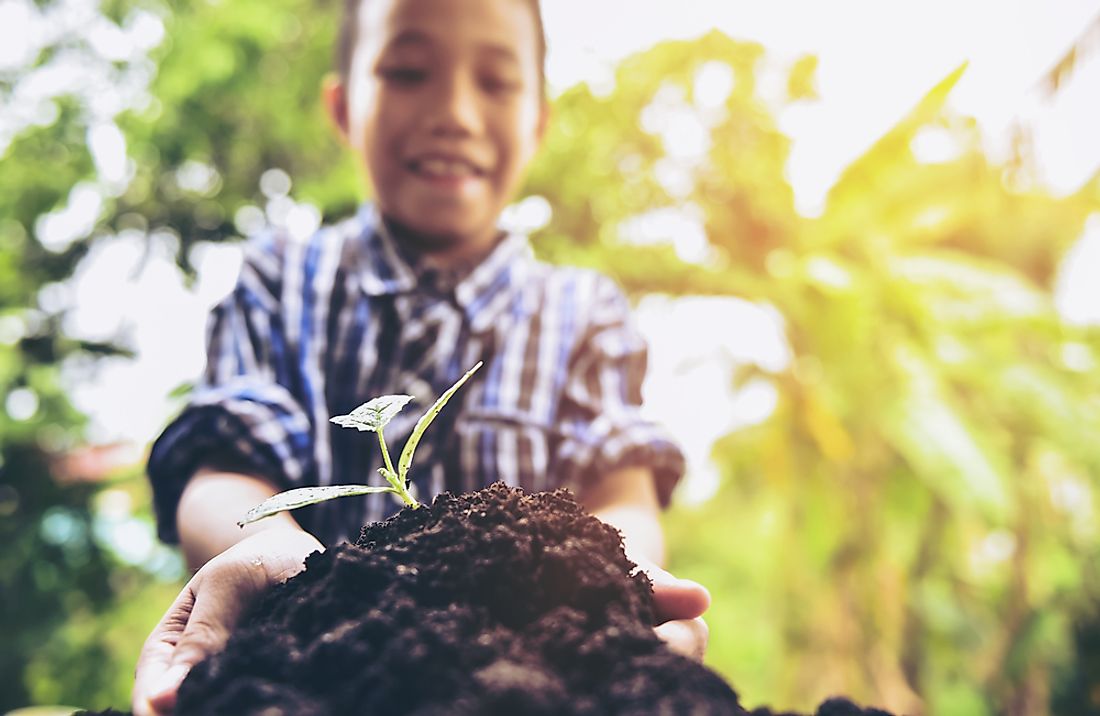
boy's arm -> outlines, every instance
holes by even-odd
[[[243,608],[267,586],[283,580],[302,569],[305,556],[324,547],[289,515],[265,519],[243,530],[235,523],[251,508],[281,489],[301,486],[315,459],[312,431],[306,408],[277,377],[293,371],[285,352],[276,349],[288,343],[283,315],[286,304],[297,305],[285,286],[307,286],[305,264],[283,236],[273,233],[248,243],[236,288],[212,310],[207,333],[207,366],[200,386],[184,411],[153,444],[148,467],[160,535],[165,542],[180,542],[189,566],[198,569],[146,641],[136,669],[132,711],[139,716],[171,711],[177,686],[192,665],[223,645]],[[272,483],[253,477],[250,473],[277,476]],[[224,468],[195,471],[195,466],[216,464]]]
[[[590,513],[616,528],[623,534],[625,551],[629,559],[637,563],[640,558],[658,566],[663,565],[665,559],[663,534],[658,519],[660,509],[653,478],[650,471],[645,468],[622,468],[586,485],[580,501]]]
[[[707,640],[707,627],[701,616],[710,605],[710,596],[706,589],[693,581],[676,578],[661,567],[664,560],[664,540],[658,517],[660,508],[654,479],[650,469],[636,467],[618,469],[588,484],[580,496],[580,501],[590,513],[619,530],[623,534],[624,548],[628,557],[646,572],[653,584],[655,615],[659,623],[654,629],[673,649],[687,656],[702,660]]]
[[[145,642],[136,669],[132,705],[135,716],[150,716],[173,711],[177,688],[192,666],[222,648],[243,610],[267,587],[284,580],[301,570],[308,554],[325,548],[286,512],[242,528],[235,524],[249,509],[277,492],[270,483],[249,475],[203,469],[189,481],[180,500],[177,516],[181,545],[190,566],[199,568]]]
[[[223,470],[200,469],[188,482],[180,498],[176,516],[181,548],[190,568],[195,571],[213,558],[249,536],[268,529],[303,530],[288,511],[242,527],[237,524],[250,509],[280,491],[263,478]]]

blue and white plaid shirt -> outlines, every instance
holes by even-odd
[[[305,243],[273,235],[249,243],[237,288],[213,311],[208,328],[208,364],[202,381],[185,409],[154,444],[148,465],[161,539],[178,542],[174,511],[187,480],[201,466],[222,467],[262,476],[284,489],[315,484],[386,483],[376,470],[382,463],[375,436],[335,426],[328,421],[379,395],[405,393],[415,398],[385,429],[391,452],[399,452],[419,415],[479,359],[486,364],[451,400],[421,440],[410,476],[420,496],[478,489],[498,479],[534,491],[566,485],[576,489],[618,467],[647,466],[654,472],[661,501],[666,502],[684,467],[683,454],[662,429],[640,416],[641,387],[646,365],[646,345],[630,322],[628,303],[611,280],[593,271],[550,266],[535,259],[525,235],[507,235],[480,264],[455,283],[431,270],[419,270],[403,255],[370,204],[353,218],[319,231]],[[333,500],[294,513],[302,526],[327,544],[355,537],[361,524],[388,516],[399,507],[389,494]]]

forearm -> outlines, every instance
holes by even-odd
[[[659,566],[663,564],[665,556],[665,548],[663,535],[659,520],[659,504],[651,471],[645,468],[624,468],[610,473],[587,489],[580,497],[580,501],[591,514],[621,531],[627,556],[636,562],[645,559]]]
[[[265,480],[244,474],[204,469],[191,478],[182,494],[177,510],[177,523],[182,551],[191,569],[197,569],[214,557],[252,534],[274,528],[301,530],[296,520],[288,513],[284,512],[241,528],[237,523],[250,509],[277,492],[276,488]]]

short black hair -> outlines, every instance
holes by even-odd
[[[335,64],[340,78],[346,80],[350,72],[351,63],[357,39],[358,13],[361,5],[368,0],[344,0],[343,13],[341,20],[336,48]],[[538,46],[537,47],[537,58],[541,89],[545,93],[545,63],[547,48],[545,33],[542,17],[540,0],[526,0],[534,16]]]

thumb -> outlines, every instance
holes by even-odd
[[[172,666],[175,650],[186,629],[195,600],[195,594],[190,582],[176,598],[144,643],[136,666],[132,702],[133,716],[156,716],[162,709],[154,705],[151,700],[152,695],[166,690],[166,683],[177,679],[174,674],[169,678],[168,673]]]
[[[175,705],[178,688],[191,669],[201,661],[223,649],[245,606],[261,587],[253,577],[230,567],[209,573],[194,589],[194,602],[186,625],[173,652],[170,664],[150,694],[150,702],[158,712],[171,711]]]
[[[676,620],[689,620],[702,616],[710,606],[711,598],[706,588],[691,580],[677,578],[662,568],[650,564],[643,567],[653,586],[655,615],[658,623]]]
[[[216,626],[205,622],[194,622],[194,615],[183,633],[172,655],[171,662],[157,681],[153,682],[149,695],[149,702],[157,713],[171,713],[175,706],[179,687],[194,666],[208,656],[219,651],[224,644],[229,633]]]

